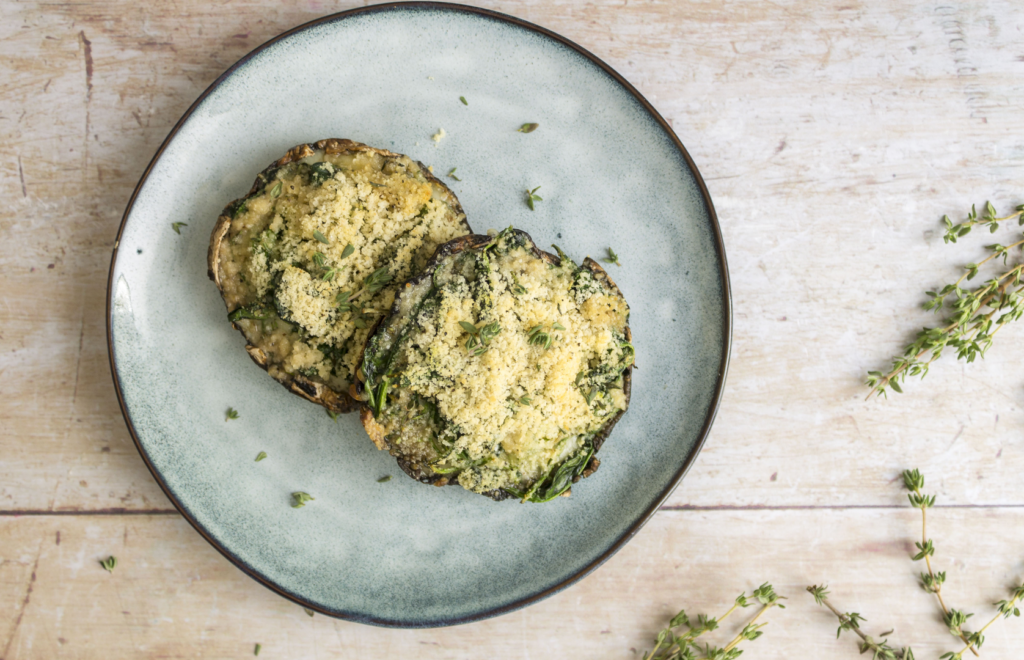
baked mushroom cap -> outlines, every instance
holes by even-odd
[[[349,392],[365,341],[373,325],[388,311],[402,282],[421,273],[439,245],[471,232],[457,197],[422,164],[405,156],[344,139],[328,139],[295,147],[258,175],[248,195],[226,206],[213,229],[208,256],[209,274],[226,302],[230,322],[246,337],[248,354],[262,368],[292,392],[339,414],[358,408]]]
[[[558,257],[538,250],[527,233],[509,228],[496,236],[466,235],[442,246],[422,274],[406,283],[390,311],[368,338],[356,393],[363,402],[361,419],[374,444],[395,456],[404,472],[421,482],[442,485],[457,483],[467,489],[497,499],[514,498],[541,503],[568,493],[572,483],[593,473],[600,463],[595,455],[628,406],[634,353],[628,322],[628,306],[619,289],[598,264],[589,258],[579,267],[560,251]]]

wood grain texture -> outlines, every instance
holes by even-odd
[[[213,550],[178,516],[38,516],[0,519],[0,603],[0,656],[7,660],[43,658],[248,658],[257,642],[264,646],[259,658],[501,658],[509,660],[543,657],[639,658],[661,626],[679,610],[720,615],[738,594],[771,579],[779,593],[788,597],[787,609],[770,611],[764,637],[750,643],[744,657],[779,660],[797,657],[851,660],[860,657],[852,638],[835,639],[835,624],[803,589],[828,580],[835,605],[867,616],[866,630],[877,634],[894,627],[893,642],[911,645],[922,660],[957,648],[938,616],[936,602],[916,585],[916,566],[908,558],[919,522],[915,511],[898,510],[823,511],[669,511],[660,513],[629,545],[584,581],[534,606],[491,620],[439,630],[389,630],[313,616],[250,580]],[[949,573],[945,595],[952,605],[990,617],[991,605],[1024,576],[1024,566],[1002,554],[979,552],[978,538],[1018,547],[1024,538],[1024,509],[937,509],[931,526],[939,549],[935,566]],[[1024,630],[1024,622],[1014,619],[991,627],[982,657],[1011,658]],[[723,645],[755,613],[752,608],[728,620],[708,640]],[[98,562],[112,554],[119,562],[111,575]]]
[[[940,363],[928,380],[889,402],[862,402],[864,371],[881,366],[928,317],[915,309],[926,290],[956,276],[958,264],[979,258],[985,237],[973,235],[955,249],[942,245],[938,218],[990,197],[1003,209],[1022,201],[1015,187],[1024,157],[1020,33],[1024,18],[1007,3],[974,3],[954,11],[935,5],[820,7],[796,4],[634,3],[554,4],[527,2],[489,5],[554,29],[595,52],[637,85],[673,124],[707,179],[724,231],[734,287],[734,357],[721,413],[706,449],[671,504],[758,506],[888,502],[881,485],[910,463],[929,469],[950,501],[960,503],[1024,502],[1024,488],[988,487],[1024,468],[1022,386],[1016,367],[1024,356],[1021,329],[1008,328],[983,364]],[[8,510],[150,510],[170,507],[134,453],[109,386],[103,320],[104,285],[113,237],[131,190],[159,142],[195,97],[230,64],[262,41],[327,11],[318,5],[268,8],[254,1],[211,7],[188,4],[119,12],[116,4],[53,5],[43,12],[8,3],[0,50],[3,109],[0,115],[0,189],[9,203],[0,211],[0,231],[15,248],[0,255],[4,326],[0,336],[0,373],[17,374],[0,382],[1,505]]]
[[[800,591],[807,583],[830,580],[838,606],[864,613],[873,632],[896,625],[895,639],[918,647],[920,658],[951,649],[932,602],[914,586],[915,567],[906,559],[917,521],[895,482],[901,468],[920,466],[943,503],[967,507],[937,511],[933,527],[952,602],[980,613],[1020,577],[1024,405],[1024,326],[1004,329],[984,362],[966,365],[945,357],[926,379],[887,401],[863,401],[865,370],[879,368],[931,317],[918,310],[924,291],[956,278],[961,264],[981,258],[984,244],[1009,237],[972,234],[956,246],[943,246],[939,219],[990,199],[1003,211],[1024,201],[1024,45],[1024,10],[1009,1],[864,3],[599,1],[582,3],[529,0],[479,3],[553,29],[597,54],[633,83],[672,124],[707,181],[719,215],[731,268],[735,322],[733,356],[723,404],[708,442],[682,487],[637,538],[595,574],[555,598],[498,619],[442,631],[385,631],[306,615],[236,571],[179,518],[140,460],[120,416],[107,365],[104,319],[105,283],[114,236],[133,187],[166,133],[197,96],[238,58],[284,30],[355,3],[181,2],[138,5],[123,0],[49,4],[0,0],[0,239],[0,413],[0,658],[240,657],[263,642],[263,657],[407,656],[426,657],[638,656],[660,624],[680,606],[697,611],[721,608],[737,592],[770,579],[793,607],[772,614],[767,636],[750,647],[749,657],[856,657],[853,642],[834,642],[832,622]],[[983,655],[1006,658],[1023,628],[1015,620],[994,628]],[[122,562],[109,576],[95,562],[113,552]],[[624,269],[643,255],[621,254]]]

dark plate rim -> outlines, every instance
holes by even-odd
[[[120,223],[112,253],[107,285],[106,312],[106,328],[109,362],[119,405],[132,439],[147,467],[164,493],[182,515],[203,538],[233,564],[258,583],[307,609],[332,617],[385,627],[402,628],[430,628],[474,622],[520,609],[557,593],[587,576],[622,548],[651,518],[674,491],[693,465],[707,438],[721,402],[731,353],[732,335],[732,305],[730,281],[724,243],[716,212],[705,183],[693,160],[671,127],[641,93],[611,67],[589,51],[555,32],[515,17],[478,7],[439,2],[392,2],[347,10],[318,18],[286,31],[258,46],[226,70],[193,102],[173,127],[148,164],[130,197]],[[423,621],[387,619],[326,610],[281,587],[260,575],[205,530],[171,491],[150,460],[138,437],[127,409],[115,361],[112,326],[113,277],[123,232],[139,192],[166,148],[199,105],[235,71],[264,50],[294,34],[316,26],[363,14],[408,9],[441,10],[473,14],[529,30],[554,40],[582,55],[601,69],[631,94],[670,137],[694,175],[707,210],[719,262],[723,299],[723,351],[715,391],[696,444],[670,483],[633,524],[607,547],[603,553],[586,566],[557,584],[510,603],[450,619]]]

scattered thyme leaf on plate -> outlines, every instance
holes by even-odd
[[[254,656],[258,656],[260,652],[262,647],[260,643],[256,643],[254,649]]]
[[[447,176],[457,181],[461,181],[461,179],[457,176],[455,174],[457,167],[453,167],[448,173]]]
[[[539,123],[524,123],[521,127],[517,129],[517,132],[524,133],[530,133],[534,131],[539,127]]]
[[[239,415],[238,411],[231,407],[227,407],[225,421],[238,419]]]
[[[335,422],[337,422],[338,416],[338,414],[333,411],[329,410],[326,410],[327,415]]]
[[[387,475],[382,477],[377,480],[377,483],[385,483],[391,480],[393,476],[389,475]]]
[[[315,613],[312,609],[307,608],[303,608],[303,610],[309,617],[313,617]]]
[[[255,462],[259,462],[267,458],[267,453],[264,451],[260,451],[256,457]]]
[[[460,96],[459,99],[463,105],[468,106],[468,102],[464,96]]]
[[[117,558],[111,555],[106,559],[100,561],[101,566],[106,570],[111,573],[112,573],[117,564]]]
[[[299,491],[301,492],[293,492],[292,495],[294,502],[292,505],[293,508],[300,508],[304,507],[306,502],[315,500],[315,498],[311,496],[307,493]]]
[[[619,256],[615,253],[611,247],[607,247],[607,257],[602,260],[608,263],[613,264],[621,267],[621,263],[619,261]]]
[[[536,192],[542,186],[538,186],[535,188],[526,190],[526,202],[531,211],[535,210],[534,202],[543,200]]]
[[[180,235],[180,228],[183,227],[188,226],[187,223],[181,222],[172,222],[171,226],[175,233]]]

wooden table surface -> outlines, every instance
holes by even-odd
[[[903,468],[920,466],[940,500],[929,519],[937,569],[947,571],[946,601],[983,619],[1024,575],[1024,341],[1024,324],[1002,331],[984,362],[966,365],[948,357],[890,401],[865,400],[864,371],[883,366],[930,317],[920,309],[924,290],[955,278],[961,264],[984,257],[984,243],[1010,240],[1011,229],[992,239],[978,231],[954,246],[943,245],[940,219],[991,199],[1002,212],[1024,200],[1024,7],[1015,2],[797,2],[497,1],[482,4],[552,29],[597,54],[634,84],[671,123],[700,168],[718,211],[731,269],[735,326],[728,384],[714,429],[689,475],[668,502],[626,547],[591,575],[552,598],[502,617],[449,629],[387,630],[307,614],[245,576],[202,539],[169,503],[139,457],[120,414],[109,371],[105,334],[105,284],[115,234],[132,189],[168,130],[206,86],[246,52],[285,30],[354,3],[178,0],[171,2],[2,2],[0,6],[0,492],[0,658],[244,658],[261,642],[261,658],[400,657],[435,658],[638,658],[665,621],[679,609],[719,614],[739,592],[769,580],[790,601],[770,614],[765,636],[745,646],[749,658],[858,658],[853,638],[835,639],[835,622],[803,589],[810,584],[828,582],[837,606],[864,614],[869,633],[895,628],[892,639],[929,659],[962,646],[946,632],[935,601],[917,586],[918,565],[908,560],[920,533],[919,514],[908,507],[897,476]],[[981,657],[1018,658],[1024,622],[1014,618],[991,627]],[[720,643],[742,623],[737,619],[710,638]],[[112,553],[120,562],[110,575],[97,562]]]

